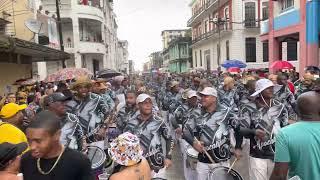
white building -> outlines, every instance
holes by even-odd
[[[118,65],[121,65],[116,61],[119,60],[117,51],[118,47],[116,16],[113,10],[113,5],[112,1],[108,0],[60,0],[60,12],[62,27],[63,42],[65,51],[71,54],[73,59],[66,61],[66,66],[69,67],[86,68],[95,73],[99,70],[105,68],[119,69]],[[62,62],[51,62],[38,64],[38,71],[41,79],[45,78],[48,75],[62,68]],[[55,15],[56,9],[56,0],[41,0],[41,4],[43,11],[48,10],[50,15]]]
[[[129,57],[128,48],[128,41],[124,40],[124,41],[119,40],[118,42],[117,53],[117,61],[116,59],[117,66],[116,66],[118,71],[121,72],[128,74],[129,74],[129,64],[128,55]]]
[[[263,60],[262,50],[263,48],[259,38],[260,30],[260,20],[262,16],[262,13],[257,13],[263,11],[258,11],[258,1],[252,0],[194,0],[190,5],[192,9],[192,16],[188,22],[188,26],[192,27],[193,67],[199,68],[203,68],[207,70],[213,70],[218,68],[225,60],[234,59],[241,60],[247,63],[248,67],[246,68],[263,68],[268,67],[267,59]]]

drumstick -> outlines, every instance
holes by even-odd
[[[215,162],[207,151],[204,149],[204,152],[211,162],[211,163],[215,163]],[[201,143],[196,137],[194,138],[196,142],[201,144]]]
[[[235,164],[238,159],[236,158],[232,164],[229,168],[229,169],[227,173],[229,173]]]

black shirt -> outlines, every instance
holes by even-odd
[[[91,164],[89,160],[86,156],[79,152],[68,148],[66,148],[60,159],[58,163],[51,173],[47,175],[44,175],[40,173],[37,167],[37,159],[33,158],[30,152],[28,152],[22,157],[21,164],[21,171],[24,176],[24,180],[93,180],[95,179],[91,169]],[[52,168],[54,164],[58,157],[51,159],[41,159],[40,164],[42,171],[47,172]]]

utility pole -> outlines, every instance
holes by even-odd
[[[64,51],[64,47],[62,33],[61,19],[60,14],[60,0],[56,0],[56,6],[57,20],[57,24],[60,43],[60,47],[61,51],[65,52]],[[63,59],[62,62],[62,67],[65,68],[66,68],[65,59]]]

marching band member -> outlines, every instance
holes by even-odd
[[[274,158],[274,153],[275,137],[277,133],[280,129],[288,124],[288,120],[289,114],[285,106],[279,101],[273,98],[274,97],[273,90],[274,86],[273,82],[267,79],[261,79],[256,82],[255,94],[254,92],[251,96],[256,98],[254,100],[244,105],[240,109],[241,124],[244,130],[246,128],[246,133],[243,133],[244,136],[250,139],[250,147],[249,168],[249,172],[250,180],[269,180],[274,164],[273,160]]]
[[[116,117],[116,124],[118,129],[122,132],[128,123],[130,119],[134,118],[135,117],[139,114],[139,112],[136,105],[136,95],[135,91],[127,91],[126,96],[125,94],[126,100],[126,105],[121,108],[120,109]]]
[[[129,132],[138,136],[140,140],[140,143],[144,152],[144,156],[148,161],[150,166],[153,171],[153,178],[165,178],[165,168],[171,167],[171,155],[173,147],[173,142],[170,134],[169,129],[166,123],[163,119],[156,115],[152,113],[152,101],[150,96],[146,94],[140,94],[137,98],[136,102],[139,108],[140,114],[134,118],[130,120],[124,131]],[[166,139],[165,140],[165,145],[166,149],[164,152],[162,146],[163,148],[162,138]]]
[[[185,126],[184,135],[185,140],[197,151],[199,152],[198,158],[199,162],[198,161],[196,169],[198,176],[198,180],[206,180],[211,169],[215,167],[222,166],[229,166],[229,160],[231,156],[230,131],[232,127],[237,134],[236,139],[236,149],[234,153],[237,158],[240,158],[241,152],[241,142],[239,141],[238,134],[239,128],[237,120],[237,115],[233,113],[230,107],[221,107],[217,102],[218,95],[216,89],[212,87],[206,87],[199,93],[201,97],[201,103],[204,111],[201,117],[195,117],[190,119]]]
[[[72,100],[69,101],[66,105],[67,111],[72,113],[78,116],[80,124],[85,134],[91,133],[97,131],[97,139],[103,139],[105,136],[107,127],[104,125],[104,121],[109,111],[108,106],[104,102],[101,96],[97,95],[98,94],[91,93],[92,84],[91,80],[85,77],[79,77],[76,81],[72,86],[72,90],[76,91],[76,93]]]
[[[69,147],[71,149],[80,150],[78,151],[82,150],[82,141],[81,141],[83,133],[80,125],[79,124],[79,118],[75,115],[71,113],[66,112],[66,110],[65,103],[70,100],[71,100],[71,97],[69,98],[64,95],[64,94],[56,92],[45,97],[44,100],[44,108],[49,111],[53,112],[60,119],[61,127],[61,132],[60,141],[65,147]]]

